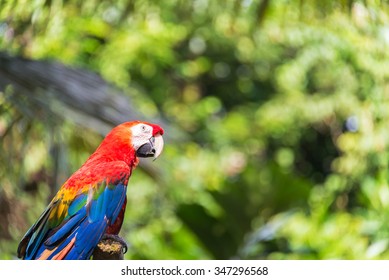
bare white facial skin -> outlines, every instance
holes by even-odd
[[[132,127],[131,126],[132,138],[132,144],[135,150],[137,150],[151,139],[153,135],[152,134],[153,129],[151,126],[141,123],[140,123]]]
[[[156,159],[161,153],[163,149],[164,143],[162,136],[162,135],[158,134],[153,137],[152,132],[153,134],[153,128],[146,124],[140,123],[130,128],[132,129],[131,130],[132,134],[132,144],[135,150],[137,150],[143,145],[149,142],[153,144],[155,150],[154,159]]]

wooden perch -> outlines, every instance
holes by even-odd
[[[121,242],[120,242],[115,238],[109,237],[105,237],[107,238],[104,238],[99,242],[92,255],[92,259],[95,260],[123,260],[124,258],[124,254],[126,251],[126,249]]]

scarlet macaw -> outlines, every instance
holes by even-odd
[[[133,169],[137,166],[139,161],[138,157],[158,157],[163,150],[163,129],[158,125],[137,121],[123,123],[112,129],[96,150],[76,172],[64,183],[55,196],[36,222],[32,226],[22,239],[17,249],[18,257],[24,259],[90,259],[94,249],[105,234],[118,234],[121,228],[126,204],[126,188]]]

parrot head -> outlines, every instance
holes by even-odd
[[[139,123],[131,126],[132,137],[131,141],[134,148],[138,157],[154,157],[154,159],[158,158],[162,151],[163,150],[164,142],[162,137],[163,133],[163,129],[157,125],[146,123]]]
[[[160,126],[146,122],[136,121],[126,122],[119,125],[112,129],[105,138],[98,149],[96,150],[95,155],[92,155],[90,159],[95,159],[96,155],[103,155],[115,159],[121,159],[128,162],[135,157],[154,157],[154,160],[159,157],[163,149],[164,143],[162,136],[164,132]]]

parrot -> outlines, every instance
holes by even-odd
[[[91,259],[94,249],[102,238],[106,235],[117,235],[122,226],[127,200],[126,188],[132,172],[139,162],[139,157],[145,158],[152,157],[157,160],[163,150],[164,142],[162,136],[165,132],[159,125],[140,121],[130,121],[118,125],[111,130],[96,149],[79,169],[72,174],[63,184],[37,220],[28,230],[22,238],[17,249],[18,258],[28,260],[82,260]]]

